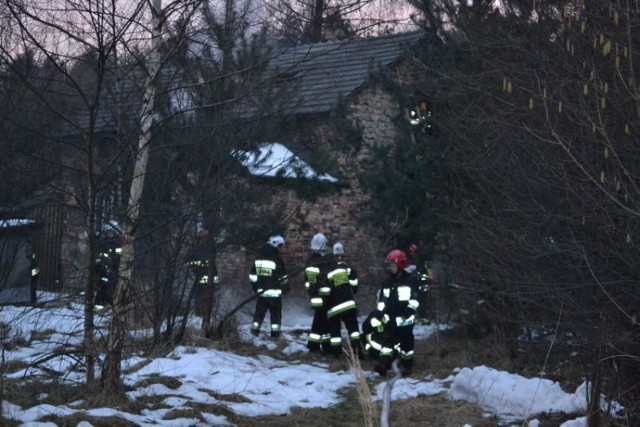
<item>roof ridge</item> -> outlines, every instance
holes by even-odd
[[[422,30],[402,33],[342,41],[337,41],[294,46],[274,59],[269,66],[274,74],[286,80],[288,84],[293,84],[297,93],[296,106],[291,109],[295,114],[321,113],[330,111],[342,96],[348,96],[367,82],[372,68],[387,68],[393,66],[402,55],[403,49],[402,44],[416,42],[426,34]]]

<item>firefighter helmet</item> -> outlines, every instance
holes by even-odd
[[[267,242],[270,245],[275,248],[285,245],[285,241],[283,237],[279,235],[272,235],[274,236],[270,236]]]
[[[344,253],[344,247],[342,243],[338,242],[333,245],[333,254],[336,255],[343,255]]]
[[[122,229],[119,223],[115,220],[109,220],[107,223],[103,224],[102,228],[102,232],[106,234],[107,233],[112,232],[118,234],[122,234]]]
[[[310,249],[313,251],[324,251],[326,250],[328,241],[325,235],[321,233],[317,233],[319,234],[314,235],[311,241],[310,245]]]
[[[397,265],[399,269],[404,269],[409,266],[407,257],[405,253],[401,250],[395,249],[388,254],[386,258],[386,263],[393,263]]]

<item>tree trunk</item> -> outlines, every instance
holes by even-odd
[[[101,388],[100,397],[102,402],[114,401],[118,402],[126,400],[125,389],[121,376],[121,365],[125,334],[126,318],[128,307],[128,300],[133,274],[134,251],[135,235],[139,218],[141,201],[149,156],[149,151],[155,114],[155,106],[156,84],[160,66],[159,49],[162,21],[160,20],[161,0],[153,0],[152,10],[153,22],[150,57],[149,62],[149,74],[145,83],[141,115],[141,127],[136,158],[124,224],[122,250],[119,275],[114,298],[113,317],[107,342],[107,351],[101,381]]]
[[[313,19],[312,24],[312,43],[318,43],[322,41],[322,33],[324,21],[325,0],[316,0],[315,3]]]
[[[94,340],[94,303],[93,298],[95,290],[96,268],[95,261],[97,249],[96,236],[94,231],[96,228],[96,189],[94,177],[93,146],[93,140],[90,136],[87,142],[88,151],[87,158],[88,162],[87,169],[89,197],[88,212],[88,257],[87,261],[88,269],[88,277],[85,286],[84,317],[84,322],[83,339],[87,370],[86,381],[87,386],[91,388],[94,384],[95,376],[96,346]]]

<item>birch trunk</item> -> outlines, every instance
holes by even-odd
[[[126,401],[125,389],[121,376],[121,365],[126,327],[126,316],[128,308],[128,301],[133,273],[135,235],[139,218],[141,200],[143,192],[149,156],[149,149],[152,136],[152,127],[155,120],[155,105],[156,85],[160,68],[159,48],[162,25],[160,17],[161,9],[161,0],[153,0],[151,7],[152,19],[151,50],[148,67],[148,76],[144,86],[144,90],[141,114],[141,126],[135,162],[126,215],[123,224],[124,228],[123,233],[122,251],[118,281],[114,295],[113,316],[107,341],[107,351],[101,379],[101,400]]]

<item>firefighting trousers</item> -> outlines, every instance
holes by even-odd
[[[266,314],[269,310],[271,327],[271,337],[279,337],[281,333],[282,309],[282,299],[274,297],[258,297],[254,314],[251,330],[254,335],[258,334],[260,330]]]
[[[213,304],[213,286],[209,284],[203,284],[196,280],[193,286],[193,298],[195,314],[200,316],[204,316],[211,308]]]
[[[314,308],[314,315],[308,340],[307,347],[311,352],[318,351],[331,352],[330,337],[331,337],[330,333],[329,322],[327,318],[327,310],[323,307]]]
[[[385,326],[382,339],[382,346],[379,357],[379,361],[386,369],[390,369],[393,359],[397,356],[399,356],[401,366],[407,368],[411,368],[413,364],[414,352],[414,342],[413,325],[401,326],[397,326],[390,321]]]
[[[106,280],[101,280],[96,284],[96,288],[94,298],[94,306],[102,306],[113,305],[113,299],[114,287],[110,285],[110,282]]]
[[[332,353],[335,356],[339,356],[342,352],[342,346],[341,325],[343,322],[348,334],[350,343],[354,353],[357,357],[362,358],[363,354],[360,336],[359,327],[357,320],[357,311],[355,308],[342,312],[338,313],[328,319],[331,338],[330,338]]]

